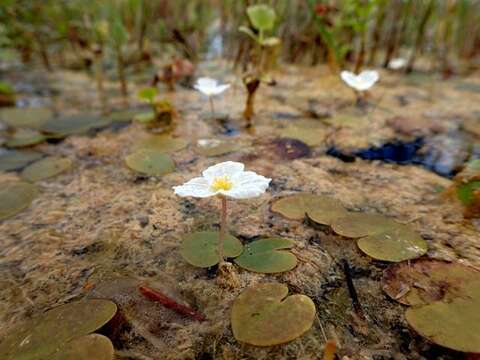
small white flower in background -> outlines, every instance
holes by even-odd
[[[389,62],[388,67],[393,70],[397,70],[401,69],[405,67],[407,63],[406,59],[402,58],[396,58],[394,59],[393,59]]]
[[[210,97],[213,96],[218,95],[222,93],[230,87],[230,84],[218,84],[217,80],[211,78],[205,77],[201,77],[203,78],[199,78],[194,86],[195,89]]]
[[[363,91],[367,90],[373,86],[379,79],[379,72],[372,70],[366,70],[361,72],[361,73],[357,75],[349,71],[342,71],[340,75],[343,81],[349,86],[353,88],[358,91]]]
[[[182,185],[173,187],[175,194],[184,197],[192,196],[193,197],[204,198],[217,195],[222,195],[237,199],[244,199],[256,197],[264,193],[268,187],[271,180],[252,171],[244,171],[244,164],[236,162],[228,161],[213,165],[202,172],[202,177],[194,178]]]

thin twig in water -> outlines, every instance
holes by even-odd
[[[352,304],[356,314],[361,318],[364,319],[364,316],[362,308],[360,303],[358,297],[356,290],[354,286],[353,281],[351,274],[351,270],[347,260],[343,258],[342,263],[343,269],[345,276],[347,284],[349,294],[352,300]]]

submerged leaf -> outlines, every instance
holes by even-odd
[[[178,151],[183,149],[189,145],[187,141],[181,138],[175,138],[168,135],[150,135],[134,144],[134,150],[143,149],[154,150],[165,153],[170,153]]]
[[[353,238],[357,238],[375,234],[395,227],[400,225],[393,220],[379,214],[361,213],[347,213],[344,217],[338,218],[331,224],[333,230],[338,234],[345,237]]]
[[[152,122],[156,120],[155,113],[152,111],[148,111],[150,112],[144,112],[136,114],[133,118],[133,120],[142,123],[148,123]]]
[[[14,329],[7,333],[0,344],[0,358],[6,360],[24,360],[49,359],[51,355],[66,343],[76,338],[92,333],[107,323],[115,314],[118,308],[112,301],[96,299],[71,303],[57,307],[29,321],[18,326]]]
[[[40,152],[25,150],[19,151],[13,150],[0,154],[0,171],[7,171],[18,170],[23,168],[34,161],[39,159],[43,156]]]
[[[50,357],[51,360],[95,360],[114,360],[114,348],[112,342],[105,336],[98,334],[91,334],[80,337],[73,340],[63,346]]]
[[[70,159],[66,158],[51,156],[53,157],[47,157],[36,162],[26,167],[21,173],[21,177],[26,180],[32,182],[43,180],[48,178],[53,177],[71,168],[72,163]]]
[[[18,213],[28,207],[36,196],[37,196],[38,192],[37,188],[33,185],[25,182],[8,182],[4,183],[0,183],[0,221]]]
[[[77,115],[56,118],[52,118],[42,125],[41,130],[59,137],[65,137],[69,135],[84,133],[91,129],[95,129],[104,127],[108,125],[112,122],[111,118],[98,116],[89,114],[81,114]]]
[[[201,155],[211,157],[218,156],[237,151],[242,148],[242,144],[237,141],[213,139],[199,139],[195,147],[195,151]]]
[[[345,216],[347,212],[339,203],[337,200],[326,196],[306,193],[297,194],[278,199],[273,202],[271,206],[271,211],[279,214],[288,219],[295,220],[302,220],[308,214],[309,218],[318,223],[328,225],[337,218]]]
[[[459,185],[457,187],[457,194],[458,198],[465,206],[469,206],[473,203],[475,202],[475,198],[477,197],[476,192],[480,192],[480,181],[473,181],[468,183]]]
[[[425,254],[428,250],[428,245],[419,234],[405,226],[399,225],[399,224],[383,232],[381,232],[361,238],[357,240],[357,246],[366,254],[377,260],[396,262],[417,258]]]
[[[127,166],[133,170],[145,174],[155,176],[159,176],[167,174],[174,171],[176,167],[175,164],[169,155],[165,154],[162,152],[155,150],[139,149],[126,157],[125,160]]]
[[[22,147],[31,146],[45,141],[46,137],[38,131],[26,128],[21,128],[16,130],[14,134],[10,137],[6,143],[6,147]]]
[[[296,266],[297,262],[295,255],[288,251],[280,251],[283,250],[293,248],[294,242],[290,240],[281,238],[268,238],[255,241],[245,246],[243,253],[239,257],[235,259],[235,263],[245,269],[256,272],[265,273],[277,273],[291,270]]]
[[[258,346],[271,346],[289,342],[300,336],[312,327],[316,312],[314,303],[310,298],[304,295],[294,295],[288,296],[288,286],[278,283],[264,283],[252,286],[244,290],[237,298],[232,306],[231,321],[234,336],[239,341]]]
[[[448,302],[455,298],[463,296],[466,292],[466,288],[470,287],[474,282],[480,281],[480,272],[474,269],[458,263],[449,263],[441,261],[427,260],[418,260],[413,263],[402,263],[391,265],[383,272],[382,285],[384,291],[393,299],[405,305],[423,305],[442,300]]]
[[[187,234],[183,239],[180,251],[183,258],[191,265],[204,268],[215,265],[219,262],[218,247],[218,240],[219,232],[206,231],[204,232],[196,232],[191,234]],[[230,234],[226,234],[224,242],[224,257],[236,257],[243,253],[243,246],[239,240]]]
[[[50,109],[46,108],[29,108],[25,109],[21,108],[13,108],[9,109],[5,109],[0,111],[0,121],[6,124],[11,127],[18,128],[23,128],[40,129],[44,123],[48,120],[53,117],[53,113]]]
[[[292,124],[281,130],[280,134],[284,137],[296,139],[301,141],[310,146],[317,146],[323,143],[326,136],[326,130],[320,127],[316,127],[308,124],[300,123],[300,125],[296,124]]]

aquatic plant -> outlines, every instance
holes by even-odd
[[[211,166],[202,172],[202,177],[194,178],[182,185],[173,187],[174,193],[182,197],[194,197],[203,198],[215,196],[219,197],[221,201],[221,216],[219,237],[218,244],[218,255],[220,267],[224,265],[224,244],[227,228],[227,198],[240,199],[246,199],[256,197],[264,193],[268,187],[271,180],[252,171],[244,171],[244,164],[236,162],[228,161]]]
[[[38,194],[38,190],[37,187],[26,182],[20,182],[10,181],[0,183],[0,220],[2,220],[12,216],[27,208],[32,202]]]
[[[211,113],[214,117],[214,108],[213,97],[222,93],[227,90],[230,86],[230,84],[219,84],[217,80],[211,78],[205,77],[201,77],[203,78],[199,78],[194,86],[194,88],[207,96],[209,100]]]
[[[457,197],[464,206],[465,208],[465,217],[474,217],[480,214],[480,159],[476,159],[469,162],[461,172],[455,176],[455,189]]]
[[[137,94],[138,98],[151,106],[152,111],[134,115],[134,120],[146,124],[146,127],[153,132],[161,132],[170,130],[174,124],[174,119],[176,112],[172,103],[168,99],[156,100],[158,92],[157,88],[153,87],[148,87],[140,90]]]
[[[343,81],[350,87],[354,89],[357,99],[357,105],[361,106],[364,100],[364,95],[365,91],[369,90],[379,79],[379,72],[372,70],[364,70],[358,75],[353,73],[349,71],[342,71],[340,75]]]
[[[176,167],[175,163],[169,155],[157,150],[141,148],[128,155],[125,159],[126,165],[131,169],[140,173],[153,176],[159,176],[167,174],[174,171]]]
[[[55,156],[50,156],[37,161],[33,163],[28,166],[22,171],[21,176],[24,180],[31,182],[40,181],[48,178],[53,177],[71,168],[73,162],[68,158],[61,157]]]
[[[288,296],[288,287],[283,284],[271,282],[253,285],[244,290],[235,300],[232,308],[231,317],[232,330],[235,337],[238,341],[257,346],[271,346],[285,343],[291,341],[300,336],[310,329],[315,318],[316,311],[314,303],[308,296],[297,294]]]

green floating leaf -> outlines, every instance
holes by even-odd
[[[219,262],[218,247],[218,240],[219,232],[204,231],[206,232],[197,232],[184,236],[180,251],[183,258],[191,265],[204,268],[213,266]],[[232,258],[241,255],[243,250],[243,245],[238,239],[231,235],[227,234],[224,241],[224,256]]]
[[[47,157],[36,162],[28,166],[22,171],[21,176],[23,179],[32,182],[43,180],[57,175],[71,168],[72,163],[70,159],[66,158],[51,156],[53,157]]]
[[[100,128],[107,126],[112,122],[111,118],[98,116],[89,114],[79,114],[81,115],[76,115],[64,117],[52,118],[42,125],[41,130],[59,137],[65,137],[69,135],[80,134],[87,132],[88,130]]]
[[[361,251],[373,258],[378,260],[396,262],[417,258],[425,254],[428,250],[428,245],[419,234],[405,226],[399,225],[399,224],[388,230],[361,238],[357,240],[357,245]]]
[[[242,148],[242,144],[237,141],[229,141],[217,139],[199,139],[195,147],[195,151],[201,155],[211,157],[218,156],[237,151]]]
[[[126,165],[133,170],[145,174],[155,176],[159,176],[167,174],[172,172],[175,170],[176,166],[174,162],[170,156],[159,151],[155,150],[143,149],[139,149],[129,155],[125,159]]]
[[[113,360],[114,358],[114,348],[112,342],[105,336],[98,334],[92,334],[84,336],[75,339],[66,344],[48,358],[54,360]]]
[[[353,238],[357,238],[375,234],[395,227],[399,224],[383,215],[366,213],[347,213],[344,217],[338,218],[331,224],[333,230],[338,234],[345,237]]]
[[[260,4],[262,5],[255,5],[247,7],[247,14],[251,23],[257,30],[266,31],[273,29],[276,16],[274,9],[267,5]]]
[[[328,225],[338,218],[346,215],[347,211],[341,206],[337,200],[326,196],[306,193],[301,193],[278,199],[273,202],[271,206],[271,211],[279,214],[288,219],[295,220],[303,220],[306,214],[314,221],[320,224]]]
[[[245,246],[243,253],[235,259],[235,263],[245,269],[256,272],[263,273],[276,273],[288,271],[294,268],[297,264],[297,258],[290,252],[281,250],[293,248],[294,242],[290,240],[281,238],[268,238],[255,241]]]
[[[43,154],[33,151],[23,150],[21,151],[10,151],[0,154],[0,171],[7,171],[18,170],[23,168],[34,161],[42,158]]]
[[[10,109],[0,110],[0,121],[6,124],[11,127],[18,128],[22,128],[41,129],[42,125],[48,120],[53,117],[53,113],[50,109],[46,108],[28,108],[24,109],[20,108],[14,108]]]
[[[152,111],[148,111],[150,112],[145,112],[136,114],[133,118],[133,120],[142,123],[148,123],[152,122],[156,120],[155,115],[156,114]]]
[[[29,321],[18,326],[14,329],[7,333],[0,344],[0,358],[6,360],[25,360],[50,359],[52,354],[66,343],[76,338],[92,333],[107,323],[115,314],[118,308],[112,301],[96,299],[71,303],[57,307]]]
[[[172,153],[183,149],[189,145],[187,141],[181,138],[175,138],[168,135],[149,135],[135,144],[134,143],[133,149],[135,150],[142,149],[155,150],[159,152],[168,153]]]
[[[294,295],[288,296],[288,287],[279,283],[264,283],[252,286],[243,291],[237,298],[232,306],[231,321],[233,333],[238,341],[258,346],[269,346],[281,344],[291,341],[300,336],[310,329],[314,321],[316,312],[314,303],[310,298],[304,295]]]
[[[474,194],[478,191],[480,191],[480,181],[473,181],[468,183],[459,185],[457,187],[457,194],[458,198],[462,203],[463,205],[468,206],[474,203],[476,195]]]
[[[15,132],[8,140],[6,143],[6,147],[25,147],[35,145],[42,142],[46,140],[45,136],[39,132],[35,130],[27,128],[18,128]]]
[[[37,188],[33,185],[25,182],[8,182],[4,183],[0,183],[0,221],[18,213],[28,207],[36,196],[37,196],[38,192]]]
[[[467,292],[467,288],[476,281],[480,281],[480,272],[474,269],[458,263],[450,263],[432,260],[421,259],[411,263],[405,262],[389,266],[383,273],[382,282],[382,287],[386,294],[393,299],[405,305],[411,305],[416,306],[429,304],[435,301],[441,300],[448,302],[456,298],[461,297]]]
[[[407,321],[414,330],[434,343],[457,351],[476,353],[480,353],[480,281],[476,281],[465,288],[463,295],[448,302],[442,301],[437,301],[424,306],[414,307],[408,308],[405,315]]]
[[[140,90],[137,95],[140,99],[148,102],[149,103],[153,103],[154,100],[158,93],[158,92],[157,88],[153,87],[148,87]]]

